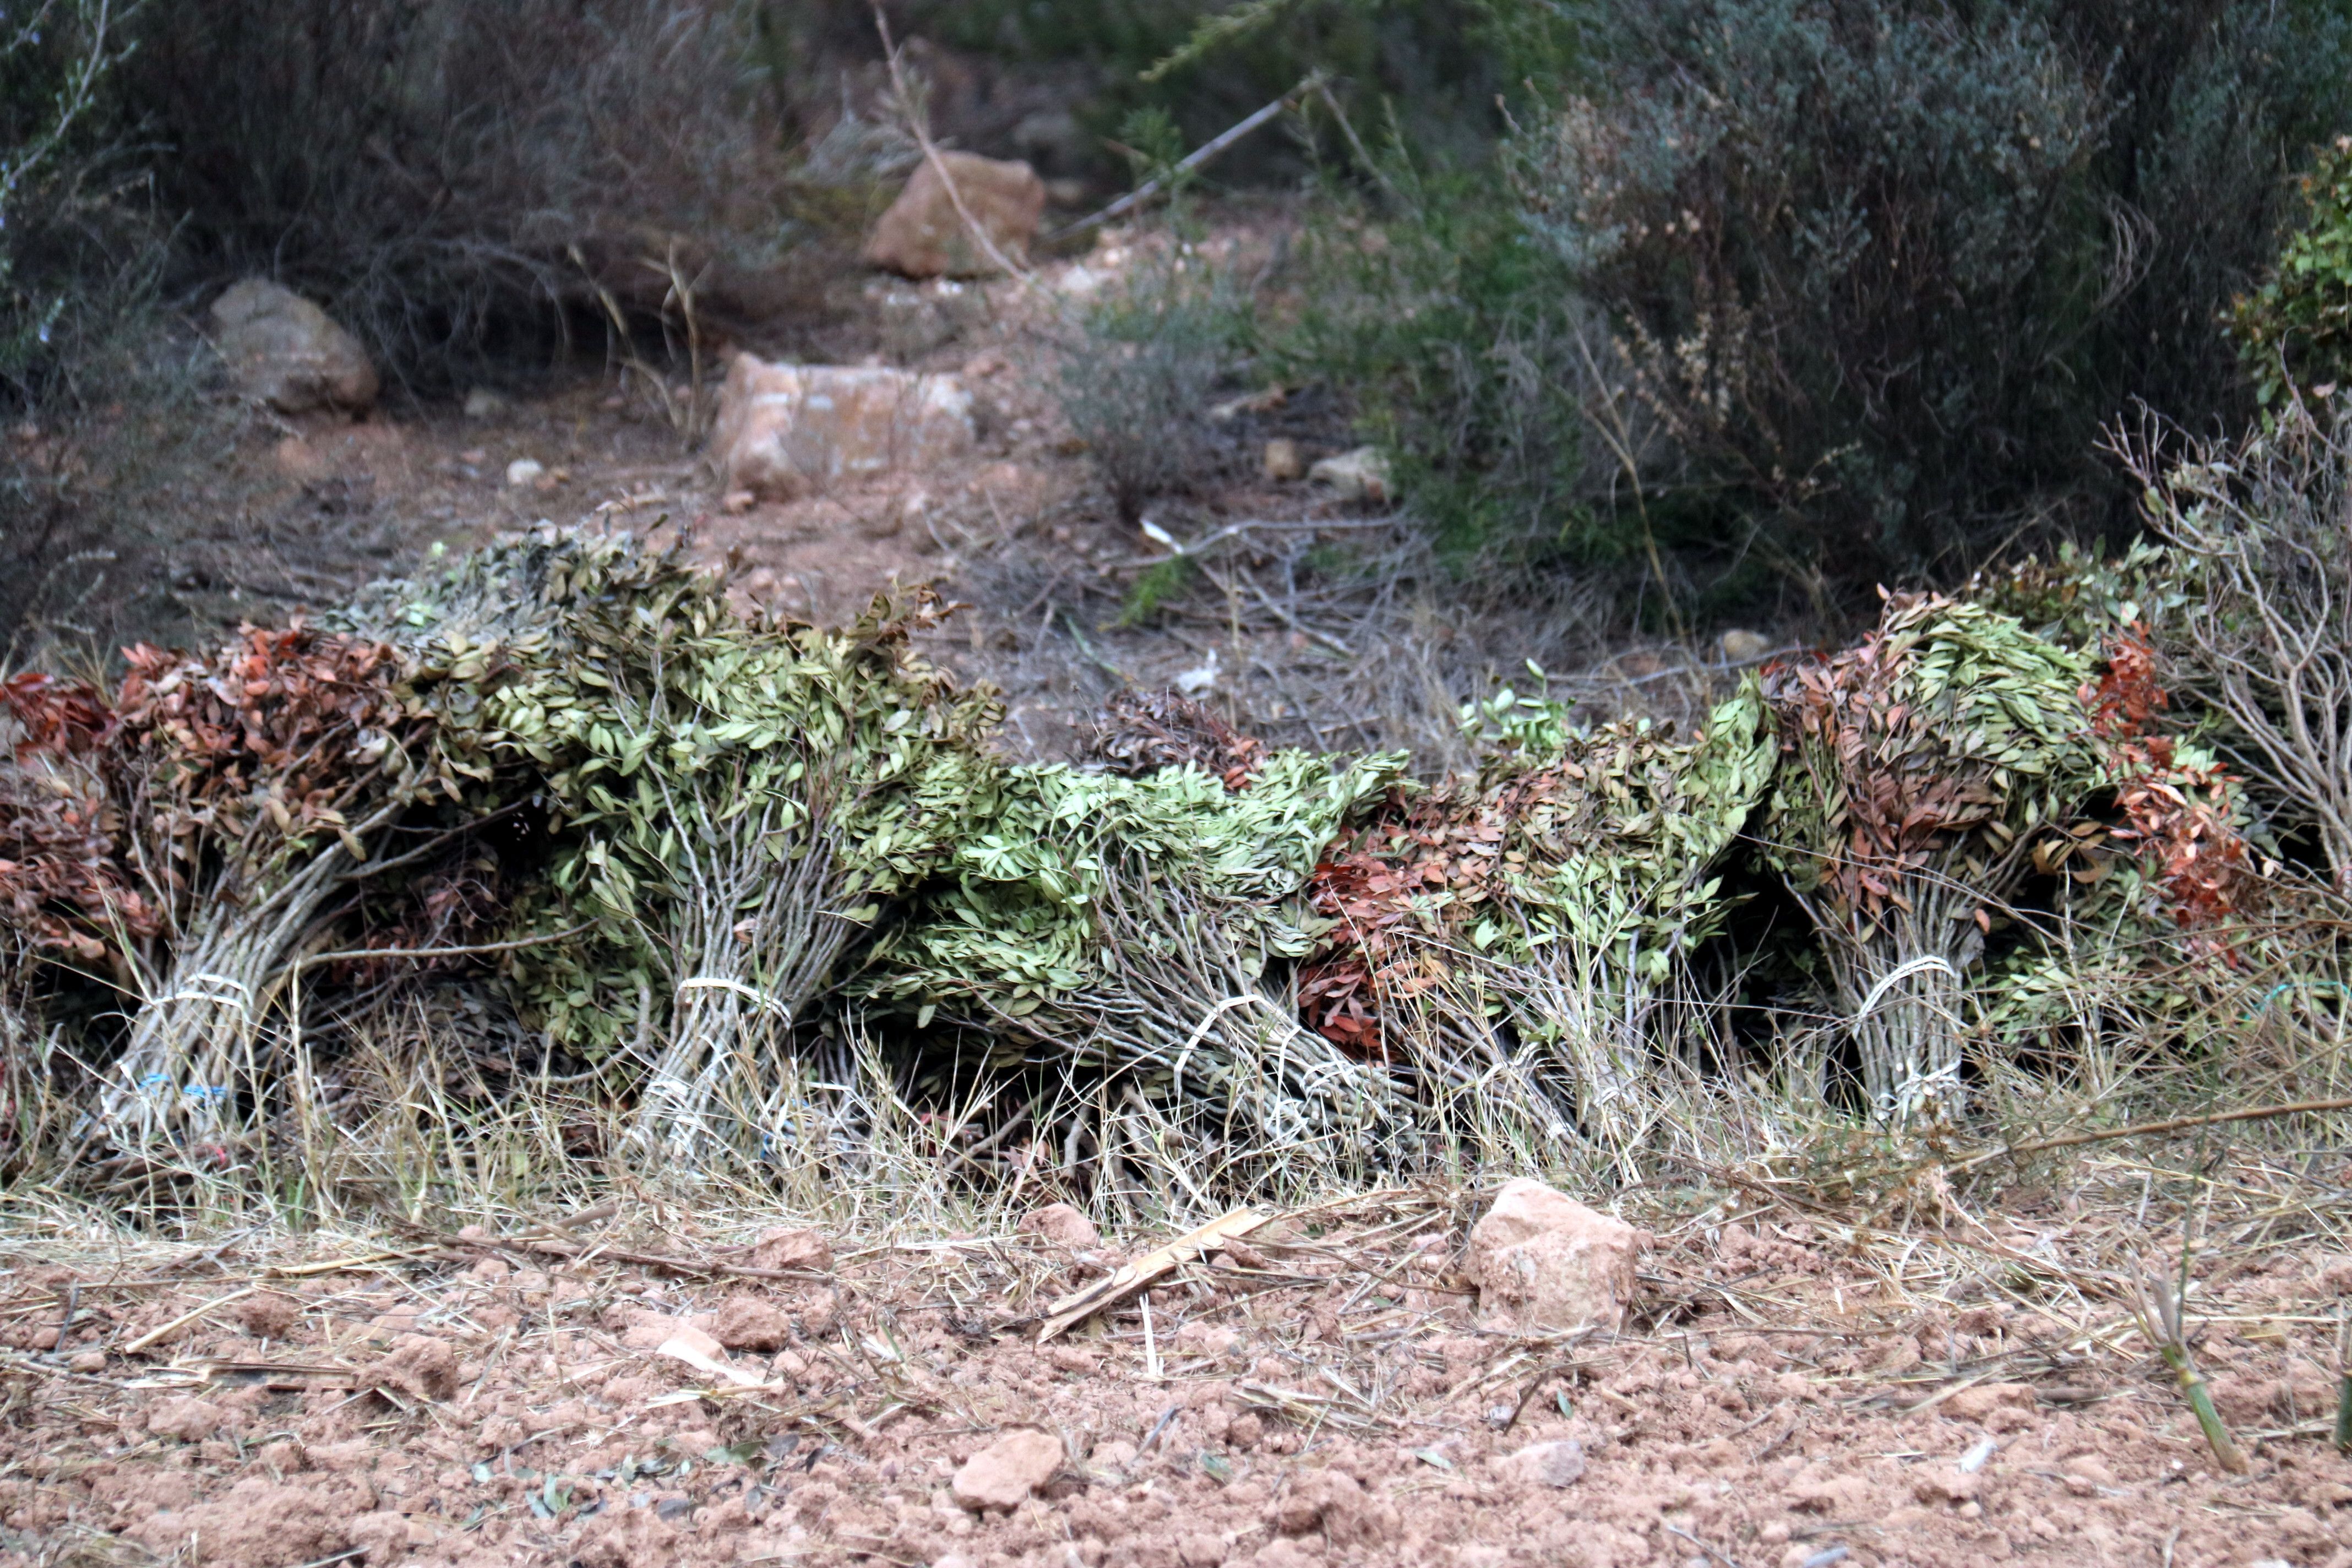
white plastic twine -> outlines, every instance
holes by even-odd
[[[1892,988],[1915,974],[1933,970],[1939,971],[1957,983],[1958,978],[1956,971],[1941,957],[1930,954],[1906,961],[1883,977],[1874,984],[1850,1023],[1857,1025],[1871,1014]]]

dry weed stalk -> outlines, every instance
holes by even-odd
[[[2200,440],[2147,422],[2138,432],[2111,431],[2107,445],[2143,486],[2142,509],[2150,527],[2175,548],[2192,582],[2176,617],[2179,664],[2189,689],[2228,721],[2218,741],[2237,766],[2314,823],[2336,891],[2352,893],[2352,427],[2345,402],[2315,404],[2297,392],[2263,428],[2238,442]]]

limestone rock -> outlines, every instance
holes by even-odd
[[[1735,664],[1752,663],[1761,659],[1770,652],[1772,645],[1768,637],[1754,631],[1736,628],[1723,633],[1719,639],[1719,647],[1725,661]]]
[[[922,374],[880,366],[822,366],[772,363],[739,353],[721,388],[714,445],[726,479],[723,489],[782,500],[899,469],[924,468],[969,455],[976,437],[970,395],[957,376]]]
[[[1102,1238],[1097,1229],[1085,1214],[1067,1203],[1055,1203],[1032,1212],[1022,1219],[1018,1227],[1020,1231],[1075,1248],[1090,1248],[1100,1246]]]
[[[918,166],[897,199],[877,221],[866,244],[863,257],[868,263],[914,278],[986,275],[998,270],[985,249],[975,242],[937,169],[928,158]],[[971,218],[999,251],[1017,265],[1025,265],[1028,244],[1035,233],[1047,196],[1044,183],[1027,163],[999,161],[962,152],[944,152],[939,156]]]
[[[1038,1430],[1025,1428],[1010,1431],[973,1456],[957,1472],[952,1482],[953,1496],[965,1508],[977,1510],[992,1508],[1011,1510],[1032,1496],[1050,1480],[1063,1461],[1063,1447],[1058,1439]]]
[[[1341,500],[1382,504],[1391,500],[1393,492],[1390,468],[1387,459],[1376,447],[1366,446],[1318,461],[1307,471],[1308,480],[1330,486]]]
[[[1302,477],[1305,470],[1298,441],[1286,437],[1276,437],[1265,442],[1262,457],[1262,471],[1266,479],[1278,482],[1295,481]]]
[[[806,1227],[775,1227],[761,1234],[751,1247],[749,1260],[751,1267],[768,1269],[799,1268],[818,1272],[830,1271],[834,1261],[830,1244],[821,1231]]]
[[[289,415],[328,406],[358,413],[373,405],[380,386],[377,374],[357,339],[315,304],[287,289],[264,279],[248,279],[231,286],[210,307],[216,346],[240,391]]]
[[[1520,1177],[1507,1184],[1471,1235],[1467,1271],[1478,1288],[1481,1310],[1527,1329],[1616,1331],[1635,1289],[1635,1261],[1641,1235],[1633,1226],[1598,1212],[1534,1180]]]

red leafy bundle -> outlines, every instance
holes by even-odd
[[[0,902],[8,922],[35,951],[66,954],[79,962],[96,961],[117,942],[152,938],[160,927],[158,913],[132,885],[121,858],[121,814],[110,795],[107,755],[120,731],[102,693],[86,684],[26,672],[0,683],[0,705],[14,723],[13,765],[0,769]]]
[[[1387,1059],[1381,1027],[1381,1005],[1419,997],[1450,978],[1445,930],[1463,924],[1504,891],[1507,836],[1515,826],[1538,820],[1582,771],[1572,762],[1507,780],[1484,796],[1442,790],[1410,800],[1393,795],[1379,816],[1349,843],[1327,852],[1307,886],[1311,909],[1334,923],[1321,954],[1299,971],[1298,995],[1305,1022],[1322,1036],[1361,1058]],[[1446,896],[1436,931],[1415,907],[1439,894]]]
[[[404,744],[423,721],[398,692],[395,653],[387,645],[314,631],[299,624],[280,630],[244,627],[236,640],[209,658],[163,652],[143,645],[126,651],[130,668],[116,706],[120,721],[150,766],[149,798],[156,837],[185,859],[206,834],[244,860],[267,845],[299,846],[329,832],[341,835],[353,856],[363,858],[345,812],[367,801],[388,752]]]
[[[2098,733],[2111,744],[2117,781],[2117,804],[2126,821],[2112,837],[2139,844],[2175,922],[2186,931],[2206,930],[2248,910],[2262,889],[2250,847],[2236,825],[2236,791],[2242,781],[2215,764],[2181,757],[2170,737],[2146,732],[2169,702],[2158,679],[2155,654],[2142,628],[2136,628],[2111,640],[2105,670],[2095,689],[2084,694]]]

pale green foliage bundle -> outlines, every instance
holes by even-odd
[[[925,1023],[937,1012],[1055,1050],[1058,1058],[1099,1068],[1176,1116],[1189,1101],[1244,1125],[1244,1142],[1290,1143],[1302,1159],[1336,1158],[1378,1120],[1385,1089],[1379,1073],[1351,1062],[1297,1026],[1292,1009],[1263,990],[1271,964],[1308,951],[1308,917],[1295,899],[1346,818],[1396,783],[1402,759],[1390,755],[1353,763],[1288,751],[1270,756],[1254,781],[1235,792],[1190,767],[1130,778],[1051,766],[1004,769],[920,917],[885,940],[873,990],[917,1005]]]

